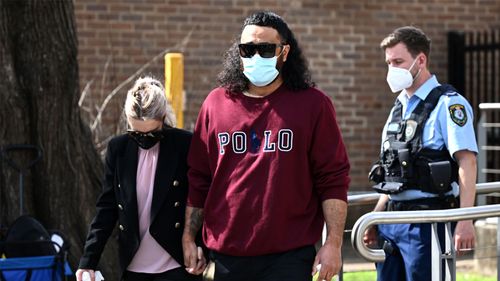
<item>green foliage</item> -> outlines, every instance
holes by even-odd
[[[344,273],[344,281],[376,281],[376,271],[360,271],[358,272],[352,272]],[[494,281],[497,279],[493,276],[486,276],[475,273],[468,273],[458,272],[456,277],[457,277],[456,281]],[[313,281],[316,281],[316,275],[313,279]]]
[[[495,281],[497,280],[495,276],[488,276],[482,275],[475,273],[459,273],[461,272],[457,273],[457,281]]]
[[[375,281],[376,279],[376,271],[361,271],[359,272],[354,272],[344,273],[344,281]]]

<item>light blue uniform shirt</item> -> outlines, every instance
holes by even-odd
[[[435,108],[431,113],[424,126],[422,139],[423,147],[439,150],[445,146],[453,158],[454,153],[461,150],[468,150],[477,153],[478,149],[476,141],[473,123],[473,112],[472,108],[466,99],[458,93],[446,93],[441,96]],[[402,104],[402,111],[404,120],[408,119],[418,104],[425,99],[434,88],[440,85],[435,76],[433,74],[409,99],[405,89],[400,93],[397,98]],[[398,194],[389,195],[392,200],[408,200],[439,196],[436,194],[428,193],[417,190],[406,190]],[[384,142],[386,138],[387,125],[392,121],[392,110],[384,127],[382,135],[382,145],[381,149],[384,149]],[[447,194],[453,194],[458,197],[459,191],[458,183],[452,182],[452,190]]]

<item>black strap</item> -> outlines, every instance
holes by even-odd
[[[427,210],[438,210],[458,208],[460,207],[460,202],[459,197],[455,197],[452,195],[447,196],[437,197],[419,199],[404,201],[398,201],[390,200],[387,202],[386,209],[388,211],[404,211]]]
[[[396,99],[392,111],[391,122],[390,120],[389,124],[396,123],[401,124],[402,118],[402,103],[398,100],[400,99]],[[387,141],[392,142],[398,140],[399,136],[393,135],[391,135],[386,132],[386,139],[383,141]],[[383,159],[384,151],[382,150],[380,155],[380,159]]]
[[[434,88],[428,95],[425,100],[421,101],[413,111],[410,116],[409,120],[414,120],[418,123],[417,131],[412,141],[412,153],[418,152],[422,147],[422,129],[425,125],[425,123],[436,106],[439,100],[442,95],[448,92],[457,92],[452,86],[447,84],[443,84]],[[392,116],[390,123],[402,123],[403,118],[402,109],[402,104],[397,98],[394,104]],[[404,141],[404,133],[396,135],[394,140]],[[388,135],[386,140],[392,141],[393,136]]]
[[[400,122],[402,119],[402,103],[398,100],[400,99],[396,99],[394,106],[393,115],[392,113],[392,118],[391,122]]]
[[[431,113],[435,108],[439,100],[442,95],[448,92],[457,92],[452,86],[447,84],[444,84],[434,88],[428,95],[425,100],[420,102],[411,114],[409,120],[415,120],[418,124],[416,133],[414,137],[411,141],[412,145],[412,154],[419,152],[422,148],[423,144],[422,140],[423,128]]]

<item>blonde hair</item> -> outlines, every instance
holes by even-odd
[[[131,118],[139,120],[157,120],[161,121],[165,124],[174,127],[176,122],[172,107],[167,101],[164,88],[161,82],[151,77],[144,77],[136,80],[132,88],[128,91],[124,109],[125,114],[127,118]]]

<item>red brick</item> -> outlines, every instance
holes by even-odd
[[[132,0],[102,0],[94,1],[78,0],[75,4],[76,23],[78,27],[80,75],[82,90],[87,80],[94,79],[86,105],[102,103],[101,82],[106,61],[111,55],[114,59],[107,72],[106,93],[136,71],[146,62],[164,49],[179,50],[181,42],[190,30],[194,30],[184,51],[185,59],[185,87],[187,95],[185,117],[186,128],[192,128],[201,105],[207,94],[216,84],[216,77],[221,68],[222,55],[241,31],[241,23],[252,11],[271,9],[283,15],[296,36],[308,60],[317,86],[328,94],[335,104],[340,125],[347,144],[352,163],[352,179],[351,188],[361,190],[369,188],[366,178],[367,169],[377,156],[381,130],[395,96],[391,94],[385,81],[387,67],[384,62],[384,55],[378,46],[382,38],[398,26],[412,24],[422,27],[434,42],[431,57],[431,70],[444,80],[447,75],[446,33],[451,30],[486,30],[500,27],[500,2],[496,0],[482,0],[479,5],[476,0],[438,0],[398,1],[346,0],[326,1],[302,0],[290,1],[240,0],[236,1],[222,0],[211,1],[199,0],[150,0],[143,2]],[[114,130],[123,100],[123,94],[109,105],[103,129]],[[147,71],[158,77],[163,77],[163,60],[154,63]]]
[[[86,6],[86,10],[88,11],[95,12],[99,12],[106,11],[108,10],[108,6],[104,4],[87,4]]]

